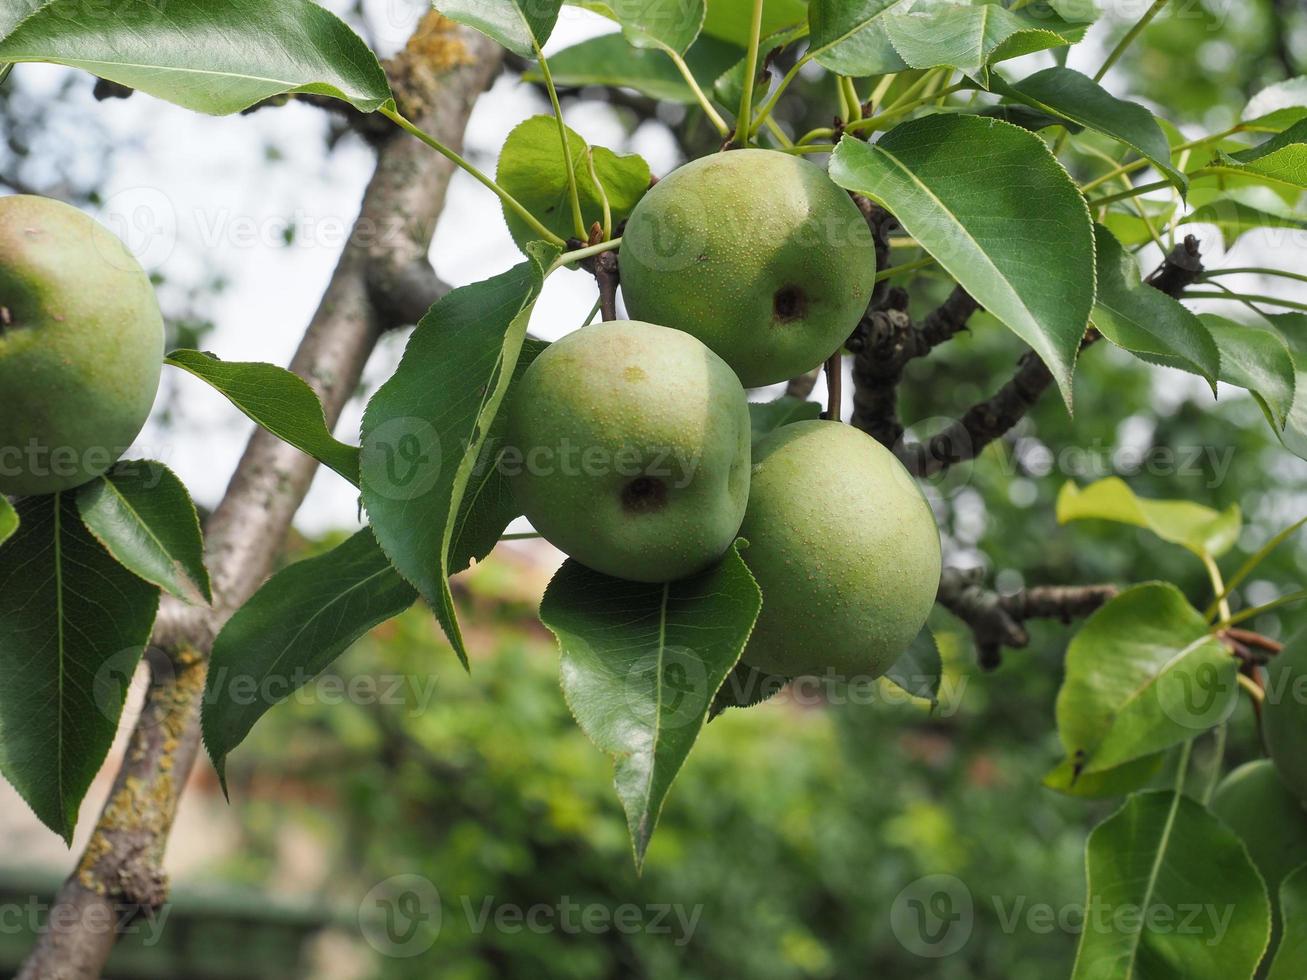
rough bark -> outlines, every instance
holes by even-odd
[[[1037,586],[1005,596],[983,588],[979,572],[945,568],[936,600],[970,627],[976,643],[979,663],[983,670],[991,670],[1000,665],[1002,648],[1024,648],[1030,641],[1024,623],[1032,619],[1055,619],[1066,622],[1087,616],[1118,594],[1118,588],[1112,584],[1077,586]]]
[[[123,763],[87,848],[55,900],[51,919],[19,976],[23,980],[80,980],[98,977],[116,941],[115,924],[123,908],[147,914],[167,900],[167,880],[161,863],[179,799],[198,753],[200,704],[209,648],[223,623],[269,575],[317,467],[316,461],[261,431],[252,436],[225,495],[207,525],[207,560],[213,581],[215,606],[204,611],[165,600],[148,658],[152,680]],[[442,290],[426,258],[452,173],[452,165],[414,140],[396,137],[379,145],[377,162],[352,235],[290,367],[316,390],[333,425],[359,382],[364,365],[384,329],[416,320]],[[501,68],[501,51],[483,36],[427,14],[403,53],[387,66],[400,101],[409,117],[448,145],[459,147],[472,106]]]
[[[990,443],[1006,434],[1040,399],[1053,382],[1053,375],[1033,351],[1027,351],[1020,359],[1014,375],[994,395],[970,407],[962,417],[924,443],[895,447],[896,453],[911,473],[922,477],[934,475],[959,462],[974,458]],[[933,347],[958,333],[978,306],[964,293],[957,290],[919,329],[906,324],[908,339],[899,343],[907,352],[902,358],[905,364],[920,349],[928,353]],[[1172,251],[1145,282],[1176,299],[1203,274],[1204,268],[1197,238],[1190,235]],[[894,385],[883,379],[878,383],[889,386],[877,396],[882,400],[896,398]],[[1099,333],[1091,327],[1082,342],[1081,350],[1099,340]]]

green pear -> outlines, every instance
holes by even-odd
[[[619,260],[624,299],[630,316],[690,332],[724,358],[749,388],[786,380],[818,366],[844,344],[864,314],[874,286],[877,264],[874,243],[864,217],[848,195],[819,168],[795,156],[769,150],[748,149],[716,154],[685,164],[654,186],[636,206],[625,228]]]
[[[1282,880],[1297,867],[1307,862],[1307,812],[1295,797],[1287,791],[1269,760],[1261,759],[1240,766],[1225,777],[1214,792],[1209,807],[1244,842],[1251,858],[1266,882],[1272,902],[1276,901]]]
[[[150,279],[119,240],[87,215],[63,203],[34,196],[13,196],[0,199],[0,407],[0,493],[23,496],[54,493],[81,485],[107,470],[133,442],[147,419],[158,390],[164,347],[163,322]]]
[[[922,628],[935,600],[941,572],[941,550],[938,530],[930,508],[909,473],[890,452],[865,433],[834,421],[805,421],[782,426],[755,445],[750,496],[741,534],[750,544],[743,554],[763,593],[763,610],[742,659],[757,669],[784,677],[833,671],[842,677],[879,677],[900,657]]]
[[[750,421],[744,389],[726,363],[691,335],[648,323],[617,321],[584,327],[546,348],[522,376],[510,407],[507,440],[499,464],[510,478],[519,507],[542,536],[571,557],[597,571],[634,581],[663,582],[691,575],[717,562],[733,542],[748,504]]]
[[[1284,784],[1299,800],[1307,802],[1307,754],[1303,751],[1307,740],[1307,631],[1303,631],[1289,641],[1267,668],[1266,695],[1262,715],[1262,728],[1268,752]]]

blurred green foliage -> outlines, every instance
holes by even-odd
[[[443,899],[442,930],[428,954],[410,959],[376,956],[380,976],[449,978],[784,978],[853,976],[1046,978],[1069,969],[1075,936],[1024,917],[1040,902],[1073,916],[1083,894],[1083,834],[1110,805],[1083,805],[1040,788],[1040,776],[1058,757],[1050,710],[1057,674],[978,677],[957,635],[942,634],[950,671],[940,712],[863,692],[857,703],[827,704],[816,687],[747,711],[731,711],[708,727],[674,789],[641,879],[633,871],[627,830],[611,786],[611,767],[573,724],[558,688],[556,651],[521,604],[482,597],[483,579],[473,579],[482,654],[465,677],[424,612],[415,611],[376,632],[338,664],[342,677],[404,678],[408,705],[294,703],[271,712],[232,759],[232,788],[246,840],[230,873],[254,883],[275,872],[275,840],[291,825],[323,849],[333,896],[346,914],[378,882],[397,874],[421,874],[436,885]],[[923,875],[953,874],[972,895],[975,923],[964,951],[941,961],[918,957],[897,941],[889,914],[901,889]],[[548,907],[543,924],[572,902],[572,923],[634,905],[646,929],[542,930],[496,926],[497,910]],[[427,705],[417,693],[430,684],[435,695]]]

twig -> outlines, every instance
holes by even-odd
[[[929,314],[919,327],[914,326],[907,312],[908,294],[901,289],[891,289],[882,300],[882,308],[869,313],[848,345],[855,352],[854,372],[855,388],[853,424],[866,431],[888,448],[895,448],[904,433],[897,412],[897,389],[907,365],[913,359],[926,356],[936,347],[965,330],[967,321],[980,305],[963,289],[957,286],[941,306]]]
[[[208,651],[218,629],[269,574],[318,465],[314,460],[260,430],[252,437],[222,501],[207,524],[207,558],[216,597],[214,610],[201,610],[168,600],[162,605],[150,655],[152,682],[106,805],[77,868],[54,900],[57,910],[18,977],[87,980],[99,976],[116,940],[117,908],[155,908],[167,897],[162,858],[180,796],[199,750],[198,719]],[[318,391],[328,422],[334,422],[357,387],[362,369],[388,321],[373,304],[377,265],[404,271],[425,258],[453,170],[452,165],[412,140],[393,140],[382,148],[358,218],[360,233],[402,218],[403,235],[353,234],[290,367]],[[476,98],[493,82],[501,57],[495,43],[429,13],[423,27],[442,33],[444,44],[413,49],[412,57],[426,59],[430,89],[407,93],[424,128],[457,145]]]
[[[596,257],[594,263],[594,274],[599,288],[601,316],[606,323],[617,319],[616,298],[620,277],[618,256],[616,252],[604,252]]]
[[[827,420],[840,421],[842,416],[842,376],[843,361],[841,352],[837,350],[825,363],[825,371],[828,389],[827,406],[824,416]]]
[[[617,320],[616,301],[617,290],[620,284],[620,263],[619,252],[612,250],[606,250],[581,257],[578,261],[581,266],[595,277],[600,292],[599,305],[602,321],[609,322]],[[570,251],[585,251],[576,240],[570,240],[567,244]],[[620,243],[620,238],[611,243],[600,243],[616,245]],[[597,245],[592,247],[591,251],[600,247]]]
[[[1034,352],[1028,350],[1020,359],[1014,376],[991,397],[969,408],[962,418],[935,435],[927,443],[901,447],[897,453],[909,470],[919,476],[933,475],[959,462],[974,458],[991,442],[1007,433],[1039,400],[1052,383],[1052,374]],[[1203,273],[1199,241],[1191,234],[1172,251],[1146,281],[1154,287],[1176,298]],[[1091,328],[1082,342],[1082,348],[1095,342],[1100,336]]]
[[[1004,597],[983,587],[981,573],[977,570],[944,569],[936,600],[970,627],[976,642],[979,663],[983,670],[993,670],[1001,664],[1002,648],[1025,648],[1030,638],[1024,624],[1031,619],[1056,619],[1066,623],[1089,615],[1120,592],[1115,585],[1059,586],[1037,586]]]

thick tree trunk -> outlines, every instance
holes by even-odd
[[[149,914],[167,899],[167,880],[161,864],[178,802],[198,752],[200,704],[210,646],[219,628],[268,576],[318,465],[312,459],[261,431],[252,437],[222,501],[207,525],[207,559],[217,600],[212,610],[198,610],[167,599],[163,605],[149,657],[153,680],[107,803],[78,866],[56,897],[48,924],[19,976],[23,980],[80,980],[98,977],[117,939],[115,928],[125,910]],[[426,257],[452,174],[453,165],[415,140],[399,135],[383,144],[350,240],[291,365],[321,396],[328,421],[333,425],[358,383],[364,366],[383,330],[398,323],[414,321],[441,292]],[[388,67],[399,99],[409,118],[447,144],[459,148],[471,107],[501,69],[501,51],[485,38],[430,13],[405,49]]]

